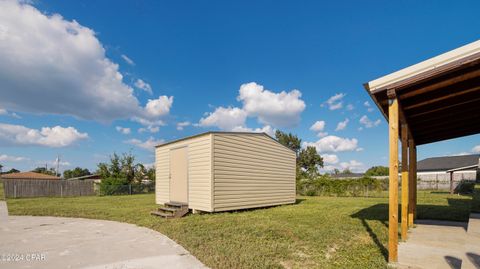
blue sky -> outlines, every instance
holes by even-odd
[[[327,169],[344,168],[361,171],[373,165],[384,165],[387,161],[387,123],[361,86],[365,82],[476,40],[480,38],[479,1],[338,1],[327,3],[319,1],[141,1],[102,1],[80,2],[43,0],[24,5],[13,1],[0,2],[0,147],[0,164],[26,171],[47,162],[50,166],[58,153],[64,162],[61,168],[68,169],[77,166],[95,169],[97,163],[108,159],[109,154],[132,151],[142,163],[154,163],[153,145],[159,143],[210,130],[246,130],[271,132],[278,129],[298,134],[306,144],[316,146],[327,161]],[[476,135],[419,147],[419,158],[480,151],[480,136]]]

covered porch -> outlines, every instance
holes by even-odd
[[[413,228],[414,221],[416,217],[417,173],[416,169],[417,157],[417,146],[426,144],[480,133],[480,40],[474,42],[364,84],[365,88],[389,123],[389,226],[388,259],[389,263],[396,264],[399,260],[398,254],[399,242],[399,221],[401,239],[408,243],[409,229]],[[401,172],[401,208],[399,217],[399,172]],[[413,234],[418,234],[423,230],[419,228]],[[455,248],[452,240],[451,249]],[[401,171],[399,169],[401,162]]]

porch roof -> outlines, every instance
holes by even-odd
[[[480,40],[469,44],[390,74],[364,84],[365,88],[388,121],[388,102],[389,96],[395,95],[399,103],[401,112],[400,119],[409,126],[409,132],[416,145],[424,144],[480,133]]]

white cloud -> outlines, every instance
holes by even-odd
[[[317,132],[320,132],[324,130],[326,124],[325,121],[316,121],[310,128],[310,130]]]
[[[0,157],[0,161],[7,162],[16,162],[28,160],[28,158],[24,157],[10,156],[5,154],[1,154]]]
[[[141,79],[137,79],[134,84],[135,87],[144,91],[145,91],[151,95],[153,94],[151,85],[148,83],[147,83]]]
[[[156,140],[152,137],[150,137],[150,138],[144,141],[137,139],[131,139],[124,141],[125,143],[130,144],[149,151],[154,151],[156,146],[165,142],[163,139],[157,140]]]
[[[126,135],[131,133],[131,129],[129,128],[118,126],[116,126],[116,130],[121,133]]]
[[[328,132],[319,132],[318,134],[317,132],[317,137],[324,137],[328,135]]]
[[[304,142],[303,145],[304,147],[309,146],[315,146],[318,152],[334,152],[353,151],[357,149],[358,145],[358,140],[354,138],[351,139],[347,138],[343,138],[335,136],[330,135],[325,137],[324,137],[315,142]]]
[[[295,89],[289,92],[284,91],[277,93],[264,89],[264,87],[254,82],[241,85],[237,99],[243,103],[243,110],[251,117],[258,117],[259,122],[269,125],[284,127],[289,127],[297,125],[300,120],[300,115],[306,107],[305,103],[301,98],[301,92]]]
[[[128,119],[134,117],[146,118],[150,119],[166,114],[162,111],[170,111],[171,101],[167,109],[155,106],[155,111],[161,111],[152,114],[151,105],[145,108],[140,105],[139,101],[133,94],[133,89],[123,82],[123,77],[119,70],[119,66],[106,57],[105,49],[96,36],[94,30],[83,26],[75,21],[68,21],[58,14],[48,16],[41,12],[31,5],[14,1],[0,1],[0,79],[2,86],[0,93],[0,106],[8,110],[44,114],[54,114],[71,115],[75,117],[103,122],[109,122],[119,119]],[[170,100],[171,97],[162,96],[159,100],[163,98]]]
[[[355,107],[351,104],[348,104],[346,107],[346,108],[348,111],[352,111],[354,108]]]
[[[147,131],[151,133],[155,133],[159,132],[159,128],[161,127],[158,126],[148,126],[144,128],[143,127],[138,129],[138,132],[141,133],[147,132]]]
[[[373,106],[372,108],[369,102],[367,101],[365,101],[364,104],[365,107],[367,107],[367,111],[369,112],[373,112],[374,110]]]
[[[336,128],[335,131],[345,130],[344,129],[346,128],[349,121],[349,120],[347,117],[345,120],[338,123]]]
[[[206,127],[210,127],[214,126],[224,130],[230,131],[236,128],[245,126],[245,122],[247,117],[247,113],[243,110],[239,108],[235,107],[219,107],[215,109],[215,111],[210,113],[205,117],[200,119],[199,126]]]
[[[28,128],[22,125],[2,124],[0,122],[0,144],[3,143],[7,145],[31,145],[53,147],[63,147],[68,146],[80,140],[88,138],[88,133],[81,133],[72,127],[63,127],[59,126],[51,127],[42,127],[41,130]]]
[[[164,116],[168,114],[173,103],[173,96],[168,97],[166,96],[159,96],[159,98],[157,99],[149,99],[147,103],[145,108],[146,112],[147,115],[154,118],[156,117],[160,117]]]
[[[162,120],[149,120],[144,118],[134,117],[132,120],[141,124],[141,125],[148,126],[165,126],[165,122]]]
[[[339,161],[339,159],[337,155],[333,154],[322,154],[321,157],[322,157],[325,164],[337,164]]]
[[[352,171],[353,172],[361,172],[365,170],[364,165],[364,164],[358,161],[354,160],[350,160],[349,162],[342,162],[340,163],[340,167],[343,169],[348,169]]]
[[[343,106],[343,97],[344,97],[347,95],[343,93],[339,93],[330,97],[326,102],[330,110],[334,110],[341,109]]]
[[[134,66],[135,64],[135,62],[130,58],[124,54],[122,54],[121,57],[127,64]]]
[[[361,117],[359,121],[365,128],[371,128],[377,126],[382,122],[380,121],[382,120],[378,119],[374,121],[373,121],[368,118],[369,117],[365,115]]]
[[[15,112],[11,112],[11,113],[5,109],[1,108],[0,109],[0,116],[5,115],[5,116],[9,116],[17,119],[21,119],[21,117],[17,114]]]
[[[180,131],[184,129],[186,127],[191,125],[192,124],[188,121],[183,121],[185,122],[178,122],[177,125],[176,129]]]
[[[474,153],[480,153],[480,145],[478,145],[474,147],[472,149],[473,154]]]
[[[265,133],[272,137],[274,137],[275,133],[275,129],[274,129],[269,125],[267,125],[261,128],[256,128],[254,129],[246,127],[240,126],[235,127],[230,131],[241,132],[252,132],[261,133]]]

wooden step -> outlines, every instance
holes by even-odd
[[[188,205],[183,203],[168,202],[167,204],[166,202],[164,207],[159,207],[157,211],[155,211],[151,212],[152,215],[161,216],[161,217],[170,218],[178,218],[182,217],[187,214],[189,213]]]
[[[179,210],[180,208],[163,207],[162,207],[158,208],[159,211],[165,211],[174,212]]]
[[[173,214],[171,214],[163,212],[157,211],[152,211],[151,214],[152,215],[158,216],[166,218],[173,218],[176,216]]]
[[[176,202],[168,202],[163,204],[168,207],[178,208],[181,208],[188,207],[188,204]]]

